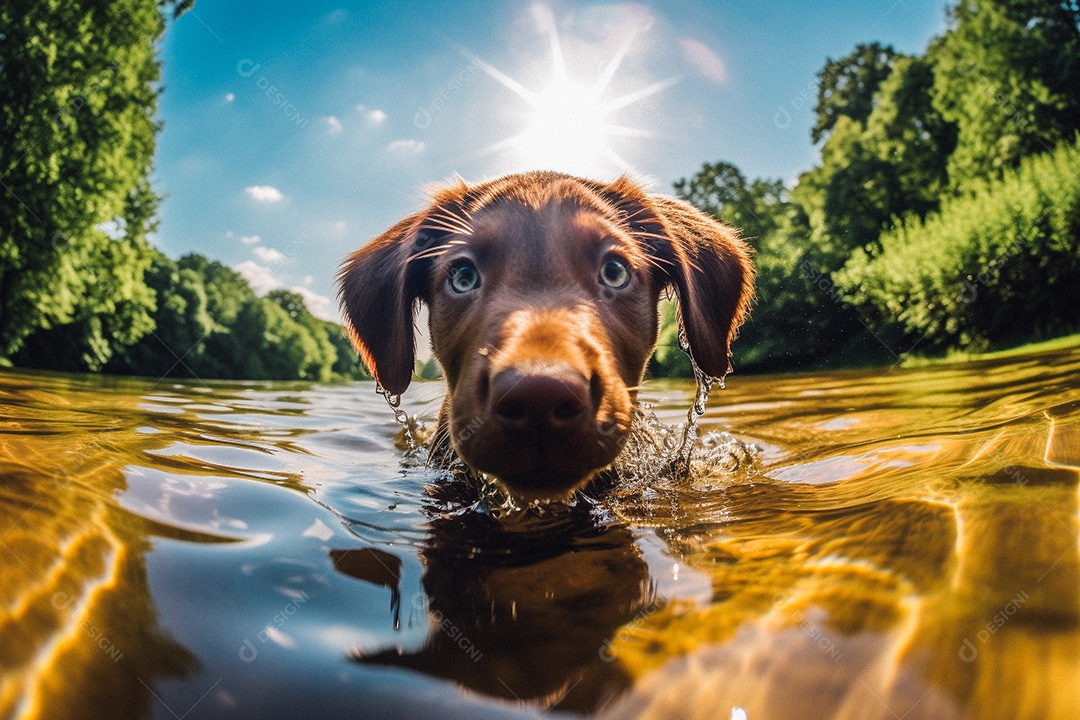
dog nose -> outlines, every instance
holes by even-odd
[[[548,373],[525,373],[509,367],[497,373],[491,382],[490,391],[492,415],[505,429],[515,431],[550,432],[570,429],[586,418],[590,408],[590,387],[585,378],[579,373],[570,369]]]

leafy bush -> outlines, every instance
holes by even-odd
[[[1061,144],[1052,153],[1026,158],[1015,171],[1006,173],[1001,179],[976,182],[969,194],[943,201],[941,211],[923,221],[911,217],[880,238],[880,251],[857,250],[834,280],[874,331],[919,345],[921,351],[942,351],[953,348],[983,349],[1050,337],[1080,330],[1080,144]]]

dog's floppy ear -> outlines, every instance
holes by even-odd
[[[729,371],[730,343],[748,314],[754,293],[753,289],[755,272],[749,247],[740,237],[735,228],[722,224],[683,201],[644,193],[631,181],[624,177],[603,189],[602,193],[612,200],[624,215],[632,233],[637,236],[656,264],[659,282],[674,286],[691,354],[698,367],[709,376],[721,377]]]
[[[415,359],[414,318],[416,307],[426,291],[429,263],[422,261],[422,252],[438,242],[438,233],[422,227],[429,210],[404,219],[346,259],[338,275],[340,305],[347,321],[346,328],[353,343],[371,373],[382,388],[392,394],[399,395],[405,391],[412,379]]]
[[[754,294],[755,271],[749,246],[740,238],[737,229],[719,222],[686,203],[675,199],[652,195],[646,199],[662,229],[658,236],[649,237],[654,258],[659,261],[661,272],[675,288],[691,355],[701,370],[711,377],[723,377],[730,369],[730,343],[747,317]]]

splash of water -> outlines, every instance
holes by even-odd
[[[679,348],[689,357],[695,380],[695,395],[684,422],[671,427],[655,416],[649,403],[642,403],[635,409],[630,431],[624,448],[611,467],[617,478],[611,500],[625,511],[630,505],[641,506],[643,500],[646,513],[651,513],[657,501],[669,500],[672,518],[680,516],[680,492],[722,490],[736,482],[751,482],[760,468],[761,446],[748,444],[725,432],[710,432],[701,437],[698,422],[705,413],[710,393],[714,385],[724,389],[724,377],[713,377],[703,372],[693,357],[680,314],[678,338]]]
[[[661,488],[686,488],[707,489],[723,486],[734,481],[750,480],[758,468],[761,449],[757,444],[747,444],[727,432],[709,432],[701,436],[697,421],[702,414],[692,407],[686,422],[672,426],[660,420],[653,411],[651,403],[642,403],[635,411],[631,428],[624,448],[612,466],[618,478],[617,495],[624,495]]]
[[[411,460],[415,460],[421,455],[428,432],[422,421],[416,415],[410,416],[400,405],[401,399],[400,395],[389,393],[382,386],[377,384],[376,392],[385,399],[394,414],[396,420],[401,427],[401,431],[395,440],[395,447],[404,453],[405,457]]]
[[[609,469],[616,479],[610,494],[613,500],[650,499],[665,495],[670,497],[673,515],[677,514],[679,491],[684,489],[705,490],[721,489],[737,481],[750,481],[759,468],[760,446],[745,443],[726,432],[710,432],[701,437],[698,422],[705,413],[710,393],[714,385],[724,389],[724,377],[714,378],[703,371],[694,360],[680,315],[679,320],[678,345],[690,360],[695,380],[695,395],[684,422],[673,426],[663,422],[653,413],[651,403],[643,402],[634,408],[631,425],[624,447]],[[454,452],[431,454],[429,446],[433,439],[419,419],[400,408],[400,397],[377,386],[377,392],[385,398],[401,428],[397,444],[411,464],[420,464],[449,475],[470,478],[477,494],[476,501],[495,517],[526,511],[542,513],[549,502],[535,501],[523,504],[506,491],[492,476],[470,470]],[[593,500],[580,492],[561,504],[576,504],[580,499]]]

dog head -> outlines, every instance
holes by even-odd
[[[477,185],[458,183],[437,192],[429,208],[405,219],[346,259],[340,274],[340,298],[353,342],[377,381],[388,393],[401,394],[411,381],[415,358],[413,322],[418,302],[428,305],[432,348],[449,386],[448,428],[453,447],[467,465],[497,477],[511,493],[523,499],[565,497],[616,458],[630,427],[632,404],[657,337],[657,303],[664,289],[674,287],[693,359],[706,374],[721,377],[729,370],[729,345],[751,302],[754,272],[748,249],[735,232],[680,201],[647,194],[626,178],[604,184],[548,171],[507,176]]]

